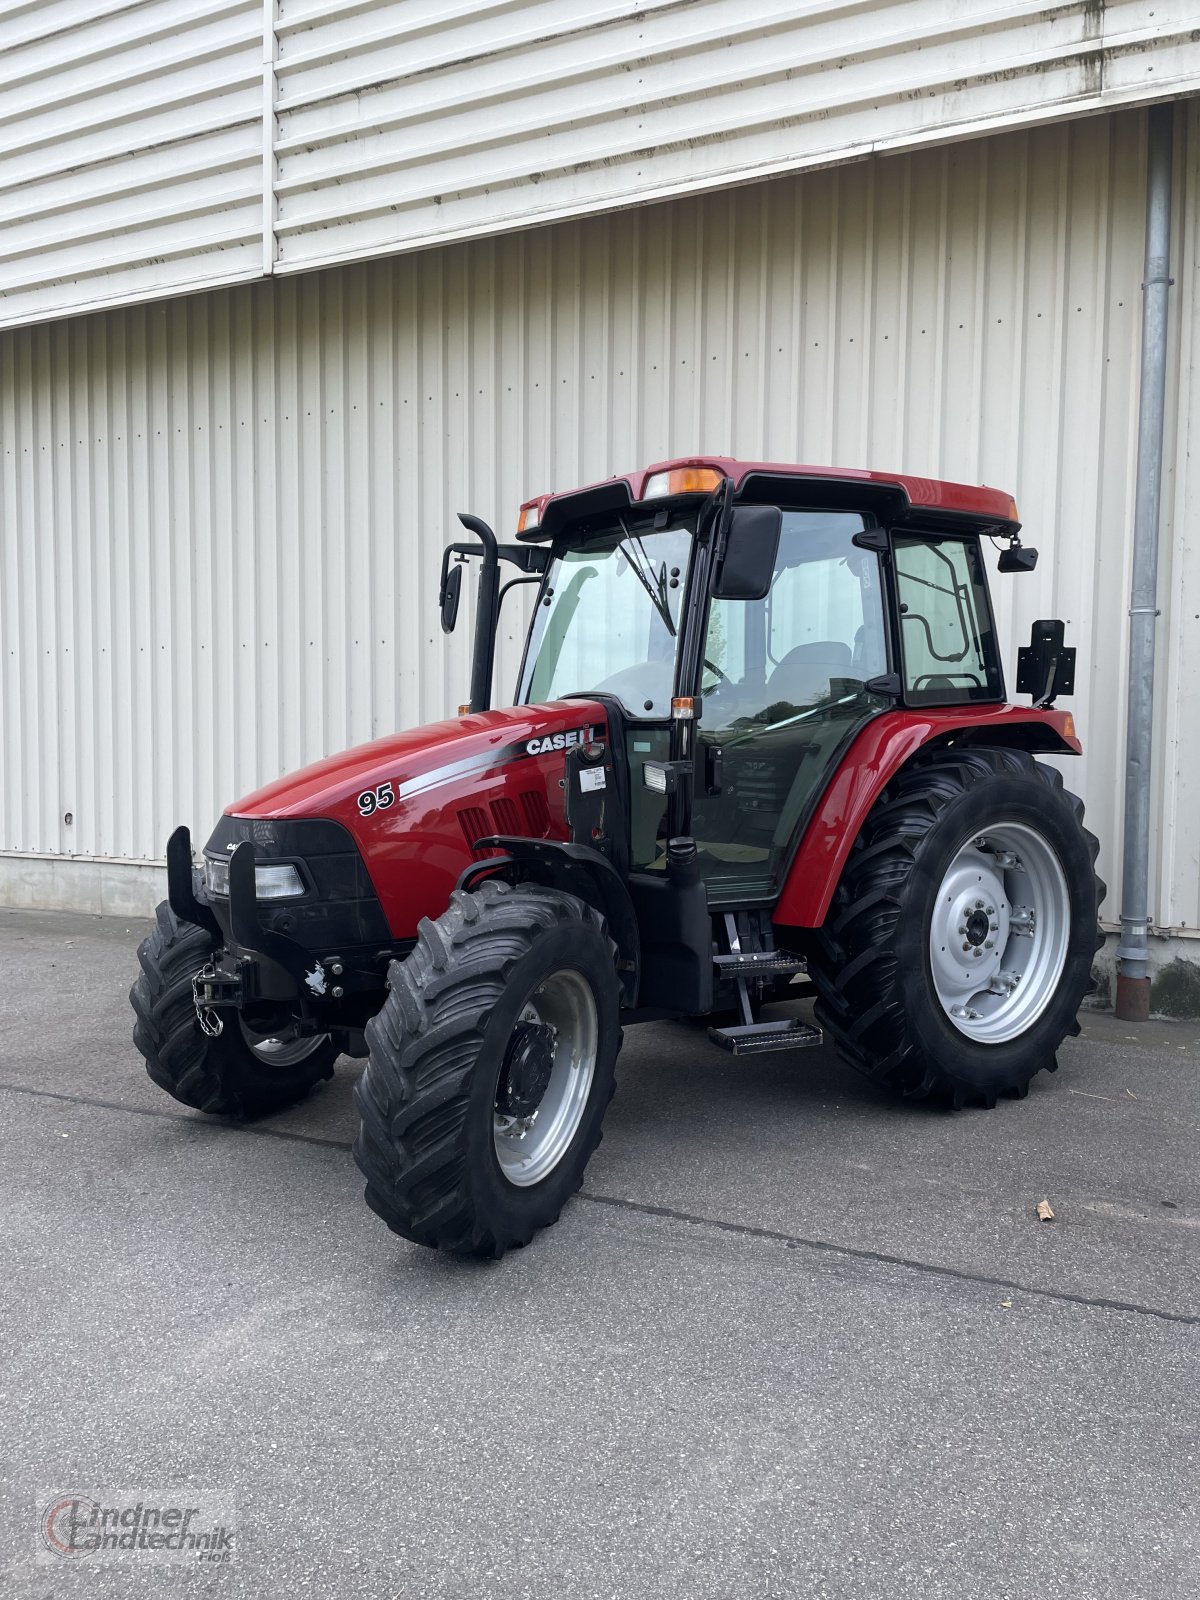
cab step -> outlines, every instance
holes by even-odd
[[[722,1048],[735,1055],[753,1054],[817,1046],[824,1039],[820,1029],[798,1018],[777,1021],[752,1023],[708,1030],[709,1038]]]
[[[743,978],[792,976],[808,972],[806,959],[787,951],[777,950],[715,955],[712,959],[720,977],[727,978]]]
[[[772,948],[743,952],[736,914],[726,912],[724,920],[729,953],[713,955],[717,978],[735,982],[741,1023],[725,1027],[709,1027],[708,1034],[713,1042],[735,1055],[794,1049],[820,1045],[823,1036],[820,1029],[797,1018],[765,1022],[756,1020],[749,985],[755,980],[795,976],[807,972],[807,961],[792,952]]]

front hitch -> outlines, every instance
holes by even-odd
[[[192,979],[193,1002],[198,1022],[202,1032],[211,1038],[219,1037],[224,1030],[224,1022],[220,1015],[220,1008],[240,1010],[243,1002],[243,991],[240,975],[230,977],[221,973],[210,961]]]

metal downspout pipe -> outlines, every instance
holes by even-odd
[[[1152,737],[1157,606],[1157,578],[1167,354],[1172,169],[1173,105],[1154,106],[1148,111],[1147,210],[1133,555],[1131,583],[1121,926],[1115,1006],[1117,1018],[1134,1021],[1147,1019],[1151,1002],[1147,944]]]

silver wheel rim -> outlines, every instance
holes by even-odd
[[[966,838],[950,862],[939,889],[930,926],[929,951],[934,989],[945,1013],[960,1033],[982,1044],[1001,1044],[1024,1034],[1044,1012],[1058,988],[1066,960],[1070,931],[1070,901],[1065,874],[1057,854],[1040,833],[1025,824],[1005,821]]]
[[[562,969],[544,980],[530,995],[517,1020],[549,1025],[554,1031],[552,1068],[548,1084],[534,1112],[525,1118],[508,1116],[496,1108],[493,1117],[495,1154],[504,1177],[515,1186],[528,1187],[541,1181],[557,1166],[571,1144],[583,1118],[594,1080],[598,1045],[598,1015],[592,987],[580,972]]]
[[[328,1042],[329,1034],[302,1035],[293,1027],[274,1035],[260,1035],[251,1030],[239,1016],[239,1022],[244,1040],[255,1056],[267,1066],[283,1069],[297,1065],[308,1059]]]

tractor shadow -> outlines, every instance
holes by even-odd
[[[709,1040],[704,1023],[683,1020],[628,1027],[618,1066],[619,1089],[608,1118],[609,1125],[682,1127],[694,1124],[735,1133],[742,1124],[748,1129],[768,1118],[779,1124],[812,1129],[815,1122],[894,1122],[898,1118],[923,1124],[944,1122],[949,1112],[941,1105],[905,1099],[863,1077],[839,1057],[832,1044],[735,1057]],[[765,1021],[794,1016],[813,1022],[812,1001],[778,1003],[763,1010]]]
[[[938,1125],[950,1115],[943,1106],[905,1099],[871,1082],[841,1060],[831,1044],[734,1057],[709,1039],[706,1023],[682,1020],[627,1026],[617,1066],[618,1090],[605,1119],[606,1133],[650,1140],[669,1134],[672,1141],[711,1140],[716,1127],[727,1137],[749,1136],[769,1125],[775,1138],[804,1136],[806,1142],[821,1127],[906,1122]],[[233,1121],[181,1114],[192,1127],[331,1145],[350,1150],[360,1122],[352,1095],[366,1062],[341,1057],[334,1075],[293,1107],[254,1120]],[[812,1001],[792,1001],[765,1008],[765,1019],[794,1016],[813,1022]]]

